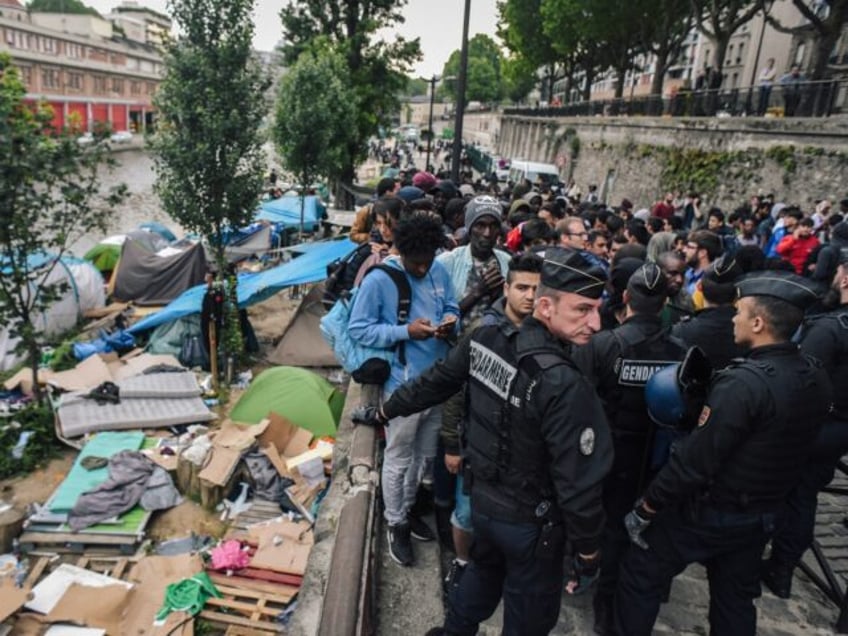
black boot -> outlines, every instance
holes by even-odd
[[[762,581],[771,592],[776,596],[783,599],[788,599],[791,595],[791,586],[794,567],[785,563],[772,558],[763,562],[761,575]]]
[[[601,636],[614,636],[614,613],[613,596],[606,594],[596,593],[593,598],[594,624],[593,628],[595,633]]]

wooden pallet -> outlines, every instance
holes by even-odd
[[[243,533],[247,530],[248,526],[279,517],[284,514],[279,504],[272,502],[254,500],[250,508],[232,520],[227,536]]]
[[[261,634],[280,633],[284,631],[283,626],[276,621],[276,617],[285,610],[291,599],[281,595],[267,592],[262,592],[223,585],[216,582],[216,587],[223,598],[208,598],[204,610],[200,612],[199,617],[217,625],[253,630]]]
[[[133,554],[137,551],[140,541],[138,535],[96,533],[46,532],[27,530],[20,535],[19,540],[21,549],[26,552],[42,550],[51,552],[81,554],[91,552],[101,552],[128,556]]]

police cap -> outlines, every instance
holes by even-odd
[[[646,262],[639,267],[630,277],[627,284],[627,291],[632,295],[636,295],[644,297],[667,296],[668,287],[666,278],[661,268],[656,264],[652,262]]]
[[[801,309],[806,309],[818,300],[818,295],[810,280],[790,272],[778,270],[767,270],[748,274],[736,282],[737,291],[739,298],[751,296],[769,296],[783,300]]]
[[[596,299],[602,295],[606,281],[606,275],[601,268],[592,264],[576,251],[558,247],[549,247],[545,252],[541,275],[541,284],[547,287],[561,291],[569,292]]]
[[[848,265],[848,248],[840,248],[838,256],[838,265]]]
[[[703,278],[719,284],[734,283],[744,272],[734,256],[729,254],[725,254],[714,261],[705,271]]]

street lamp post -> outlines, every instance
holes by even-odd
[[[430,83],[430,99],[429,106],[428,129],[428,134],[426,156],[425,166],[424,170],[429,171],[431,151],[433,133],[433,111],[434,107],[435,85],[439,78],[437,75],[433,75],[430,80],[426,80]]]
[[[459,184],[459,173],[462,148],[462,139],[467,73],[468,51],[468,37],[471,0],[465,0],[462,43],[458,84],[453,151],[451,166],[451,178],[455,183]]]

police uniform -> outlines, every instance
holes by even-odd
[[[818,493],[833,479],[836,465],[843,455],[848,452],[848,386],[848,305],[842,305],[836,310],[808,318],[802,330],[800,345],[801,351],[819,360],[835,387],[832,408],[822,426],[800,480],[788,499],[786,511],[772,540],[771,556],[763,569],[763,580],[775,595],[787,599],[790,595],[793,570],[813,541]],[[848,265],[848,250],[842,250],[839,264]]]
[[[601,574],[594,601],[596,632],[607,633],[611,628],[612,602],[620,562],[629,544],[622,520],[654,473],[653,460],[654,427],[648,415],[645,400],[645,385],[655,372],[684,358],[687,349],[681,341],[671,337],[668,329],[663,327],[659,314],[635,313],[616,329],[595,334],[589,344],[575,349],[573,359],[596,386],[608,420],[614,443],[614,465],[604,484],[604,506],[608,521],[603,534]],[[648,298],[653,297],[664,306],[667,290],[667,282],[661,269],[653,263],[643,264],[631,277],[627,285],[628,294]]]
[[[476,634],[479,623],[490,616],[504,597],[504,634],[547,634],[557,624],[563,590],[563,559],[566,538],[577,553],[590,554],[597,551],[605,519],[601,499],[602,482],[612,463],[612,444],[600,400],[587,380],[570,359],[568,347],[558,340],[532,315],[512,334],[499,325],[480,327],[440,362],[412,382],[397,389],[383,406],[385,418],[413,412],[443,401],[467,381],[468,419],[463,435],[466,486],[470,493],[474,534],[470,561],[457,585],[450,590],[443,634]],[[578,254],[560,249],[548,249],[540,276],[543,285],[593,298],[601,297],[604,273],[591,266]]]
[[[734,359],[745,355],[747,350],[734,342],[732,319],[736,311],[731,302],[714,306],[706,307],[693,316],[687,317],[673,327],[672,334],[682,340],[689,346],[699,346],[715,369],[723,369]],[[716,261],[706,270],[702,279],[704,287],[713,282],[718,285],[731,285],[743,272],[732,257],[722,257]],[[706,300],[709,289],[704,289],[704,295]]]
[[[711,385],[697,426],[645,491],[644,500],[625,520],[633,540],[645,549],[631,548],[623,562],[615,600],[617,633],[629,636],[650,635],[667,582],[693,561],[705,564],[710,584],[710,632],[724,636],[753,635],[756,631],[756,611],[752,600],[760,595],[759,571],[761,555],[786,496],[798,480],[803,462],[815,440],[817,425],[827,412],[832,393],[829,379],[819,363],[801,354],[795,344],[786,342],[753,348],[747,357],[719,372]],[[817,298],[806,280],[791,273],[770,271],[749,275],[737,283],[740,296],[774,296],[799,307],[807,307]]]

